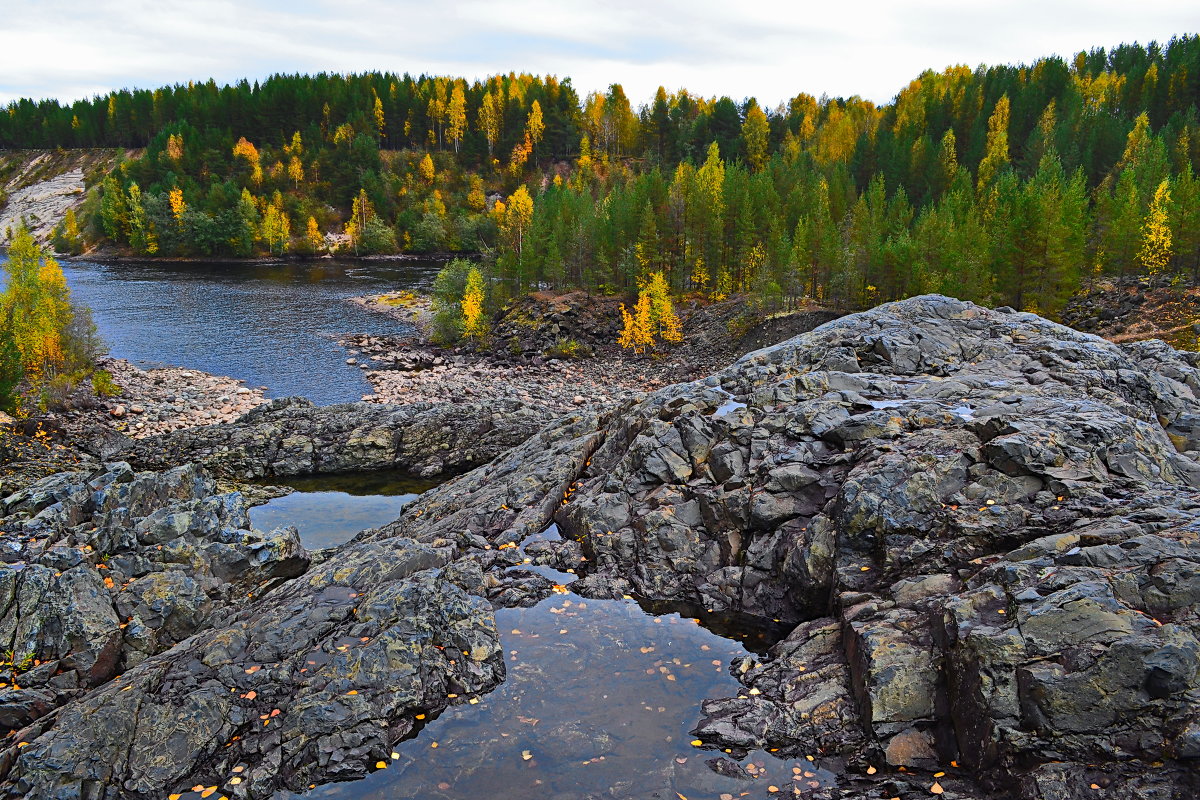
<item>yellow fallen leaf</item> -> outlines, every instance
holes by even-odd
[[[392,752],[391,755],[392,760],[397,760],[400,758],[400,754],[397,752]]]
[[[436,748],[440,745],[437,744],[439,743],[435,741],[433,742],[431,742],[431,748]]]
[[[944,789],[939,783],[935,781],[929,790],[931,794],[940,795],[944,793]]]
[[[200,794],[201,798],[205,798],[209,797],[215,793],[218,787],[215,786],[204,788],[204,790]]]
[[[533,757],[531,751],[527,750],[523,750],[521,754],[522,759],[526,761],[531,760]]]
[[[680,800],[688,800],[688,798],[682,794],[678,792],[676,792],[677,796]]]
[[[237,785],[241,783],[243,779],[235,776],[229,780],[229,785]]]
[[[182,794],[176,793],[168,795],[168,800],[180,800]]]
[[[703,745],[703,744],[702,740],[697,739],[692,741],[689,743],[693,746],[699,747]]]
[[[423,720],[427,717],[426,716],[425,714],[418,714],[414,716],[416,720]]]
[[[945,776],[945,772],[938,772],[934,773],[933,777],[938,778]]]
[[[381,760],[376,762],[375,769],[385,769],[388,765],[386,761]]]

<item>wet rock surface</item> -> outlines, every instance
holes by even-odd
[[[308,571],[234,607],[223,619],[15,733],[0,763],[10,793],[49,797],[140,797],[218,781],[240,765],[245,779],[221,788],[232,797],[268,797],[276,790],[360,775],[413,727],[415,709],[434,709],[500,682],[504,670],[490,605],[526,606],[556,590],[539,566],[579,575],[570,591],[587,598],[635,597],[753,615],[792,631],[765,654],[728,665],[745,690],[697,708],[696,738],[713,750],[818,757],[833,776],[813,796],[849,798],[929,796],[1021,799],[1196,796],[1200,753],[1200,464],[1200,374],[1187,358],[1156,342],[1120,346],[1039,319],[928,295],[853,315],[748,356],[714,376],[604,408],[580,410],[512,443],[486,464],[421,495],[397,521],[326,552]],[[284,408],[263,408],[225,432],[239,470],[274,462],[244,443]],[[554,521],[564,540],[526,540]],[[718,773],[742,768],[720,756],[710,760]],[[345,442],[327,451],[361,459]]]

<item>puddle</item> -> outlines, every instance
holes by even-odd
[[[403,507],[436,484],[391,471],[305,476],[271,479],[272,484],[293,487],[296,491],[250,509],[251,524],[256,528],[267,531],[290,525],[296,525],[305,548],[313,550],[334,546],[349,540],[360,531],[392,522],[400,516]]]
[[[459,800],[484,798],[655,798],[739,796],[776,797],[769,785],[789,795],[832,784],[834,776],[805,760],[782,760],[760,751],[736,762],[726,754],[693,746],[689,730],[701,719],[700,704],[705,698],[730,696],[744,689],[728,674],[728,662],[748,653],[740,643],[718,636],[692,619],[675,613],[653,615],[631,600],[587,600],[569,592],[552,596],[533,608],[502,609],[495,613],[506,658],[507,680],[493,692],[449,708],[410,739],[396,745],[389,766],[353,783],[325,785],[298,797],[385,800],[415,797]],[[721,756],[743,766],[757,780],[720,775],[704,762]]]
[[[834,783],[834,775],[805,760],[783,761],[766,752],[752,752],[742,759],[694,745],[690,730],[699,722],[704,699],[732,696],[746,690],[728,673],[730,661],[764,650],[786,631],[740,615],[709,614],[663,603],[585,599],[569,591],[575,576],[531,563],[511,568],[535,571],[560,583],[559,591],[532,608],[498,609],[495,615],[508,670],[505,682],[489,694],[463,698],[435,718],[424,721],[412,737],[394,745],[388,765],[359,781],[321,786],[295,798],[353,800],[519,798],[588,798],[765,797],[797,794]],[[561,539],[556,525],[523,540],[519,552],[534,543]],[[727,767],[745,770],[740,778],[716,772],[706,761],[728,759]]]
[[[739,410],[747,408],[747,404],[736,400],[730,392],[721,387],[713,387],[718,391],[729,399],[721,405],[713,412],[713,416],[718,417],[726,416]]]

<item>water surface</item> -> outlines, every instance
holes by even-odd
[[[273,499],[249,510],[251,524],[257,529],[267,531],[291,525],[296,526],[305,549],[314,550],[335,546],[347,541],[360,531],[381,526],[393,521],[401,515],[403,508],[436,483],[413,478],[401,473],[381,471],[338,475],[303,476],[271,479],[272,484],[289,486],[298,490],[291,494]]]
[[[353,401],[372,391],[358,367],[345,364],[347,353],[333,339],[344,333],[411,334],[411,326],[365,310],[345,300],[352,296],[428,286],[442,262],[433,261],[371,262],[350,263],[322,260],[304,263],[98,263],[78,260],[61,264],[74,298],[90,306],[100,333],[114,355],[144,367],[176,365],[241,379],[253,386],[265,386],[269,396],[302,395],[319,404]]]

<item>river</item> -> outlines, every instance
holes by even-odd
[[[324,260],[308,263],[165,263],[72,261],[61,264],[74,299],[91,307],[97,327],[113,356],[127,359],[140,366],[176,365],[246,380],[248,385],[265,386],[270,397],[301,395],[320,405],[358,400],[372,390],[358,367],[345,364],[347,353],[334,339],[343,333],[411,334],[411,326],[366,311],[345,300],[352,296],[428,286],[443,262],[435,261],[344,262]]]

